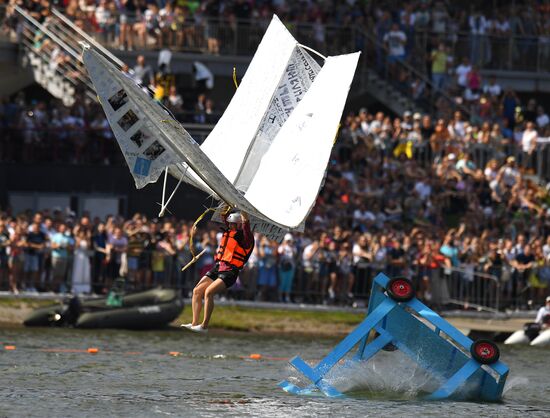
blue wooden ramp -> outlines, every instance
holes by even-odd
[[[290,364],[313,383],[303,389],[287,381],[279,383],[280,387],[290,393],[299,395],[321,393],[329,397],[343,397],[344,395],[330,384],[326,378],[330,370],[335,366],[349,353],[358,346],[352,361],[365,362],[389,344],[392,344],[440,382],[441,386],[426,398],[433,400],[450,398],[495,401],[500,400],[509,370],[505,364],[498,360],[498,348],[490,342],[474,342],[413,296],[403,297],[395,283],[382,273],[374,279],[369,303],[368,316],[323,359],[315,366],[310,366],[298,356],[290,360]],[[374,339],[369,339],[373,334],[377,334]]]

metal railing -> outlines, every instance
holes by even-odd
[[[541,33],[525,36],[513,34],[501,35],[490,34],[476,35],[466,32],[449,33],[445,34],[421,30],[409,32],[410,40],[412,61],[419,64],[418,68],[427,73],[426,63],[428,56],[429,46],[435,40],[445,43],[450,49],[450,53],[455,59],[455,65],[458,65],[463,57],[467,57],[473,65],[477,65],[480,69],[491,70],[537,72],[548,73],[550,66],[550,35]]]
[[[524,170],[527,175],[533,176],[540,182],[550,182],[550,143],[545,142],[537,144],[534,152],[529,156],[524,153],[519,145],[514,143],[510,144],[504,149],[493,145],[480,143],[466,144],[462,151],[470,154],[477,169],[483,170],[491,160],[495,160],[499,163],[502,163],[506,157],[514,156],[520,168]],[[424,168],[432,167],[434,163],[434,158],[439,157],[431,151],[428,139],[424,139],[422,143],[413,145],[413,158]]]
[[[543,303],[527,281],[521,279],[519,273],[506,264],[497,268],[490,267],[486,272],[481,264],[467,270],[464,266],[425,268],[414,263],[397,268],[387,264],[361,263],[341,270],[339,266],[335,269],[331,268],[328,261],[304,262],[301,258],[295,260],[291,272],[291,282],[290,300],[300,303],[350,305],[357,306],[364,305],[369,299],[372,282],[378,273],[382,272],[392,277],[405,274],[412,279],[419,298],[438,310],[458,307],[467,310],[485,311],[494,313],[508,309],[524,309],[535,303]],[[158,286],[180,289],[187,296],[199,280],[213,265],[211,252],[183,272],[180,268],[190,262],[191,254],[187,248],[172,255],[162,250],[136,250],[106,259],[104,253],[91,250],[87,252],[89,259],[89,279],[73,274],[74,253],[70,252],[66,255],[65,270],[53,270],[50,252],[43,252],[39,258],[39,275],[28,274],[23,271],[24,254],[14,260],[10,271],[11,281],[20,291],[31,288],[41,291],[70,292],[72,288],[87,288],[94,293],[105,293],[117,277],[125,277],[127,290],[143,290]],[[259,279],[264,268],[259,258],[249,262],[240,273],[237,283],[228,292],[231,297],[244,300],[282,301],[279,286],[283,271],[280,259],[269,262],[277,280],[269,285],[262,284]],[[0,276],[0,291],[9,289],[8,275],[4,274]]]
[[[447,287],[449,302],[459,305],[465,308],[473,308],[479,310],[498,312],[500,308],[501,288],[500,282],[498,276],[477,271],[473,269],[469,270],[458,267],[443,268],[443,273],[439,278],[441,284]]]

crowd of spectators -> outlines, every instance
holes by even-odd
[[[362,109],[346,116],[329,165],[326,181],[307,223],[304,234],[287,235],[282,245],[256,235],[256,248],[232,296],[252,299],[336,303],[350,303],[366,297],[374,274],[383,271],[392,276],[403,274],[414,278],[420,298],[438,305],[458,297],[466,306],[474,301],[469,292],[478,281],[484,282],[484,294],[498,292],[504,306],[520,307],[543,298],[550,282],[550,198],[548,188],[529,173],[530,148],[520,153],[518,162],[497,124],[471,132],[472,125],[457,112],[450,120],[432,120],[431,115],[409,114],[394,118]],[[85,213],[80,219],[58,210],[31,214],[3,214],[0,229],[2,237],[2,283],[14,292],[21,289],[104,293],[114,278],[122,274],[135,289],[157,285],[177,286],[187,292],[212,263],[219,229],[210,224],[196,232],[194,251],[209,248],[193,270],[182,274],[178,269],[192,258],[189,246],[190,222],[173,218],[152,220],[136,214],[130,221],[113,216],[103,221]],[[474,148],[486,135],[498,145],[482,166],[473,157]],[[516,122],[522,129],[521,141],[533,131],[532,122]]]
[[[216,54],[227,44],[233,44],[242,36],[255,38],[240,42],[247,47],[253,47],[254,41],[258,41],[273,14],[277,14],[288,26],[306,37],[315,45],[321,47],[333,42],[352,40],[349,34],[332,35],[333,28],[340,28],[344,32],[352,26],[365,30],[377,38],[380,43],[385,42],[403,58],[413,58],[411,52],[421,52],[421,58],[441,41],[458,54],[468,56],[474,65],[494,64],[502,68],[513,58],[532,60],[539,54],[543,66],[550,58],[550,5],[544,1],[528,0],[511,2],[453,2],[442,0],[374,0],[370,1],[350,0],[343,2],[328,0],[306,1],[270,0],[119,0],[10,0],[8,4],[21,4],[35,19],[42,22],[50,16],[49,9],[52,5],[64,10],[65,14],[90,33],[97,34],[99,38],[123,49],[135,49],[149,47],[163,47],[197,49]],[[364,49],[364,39],[359,35],[352,39],[358,49]],[[517,38],[510,47],[510,38]]]
[[[523,308],[530,301],[541,302],[550,285],[550,200],[548,187],[550,120],[543,106],[534,99],[522,101],[514,91],[502,88],[495,79],[483,80],[478,66],[504,58],[505,54],[489,35],[525,35],[530,42],[511,52],[530,58],[529,48],[545,46],[549,12],[536,2],[518,2],[521,13],[510,14],[502,7],[487,13],[443,1],[381,2],[322,2],[256,1],[156,2],[84,0],[60,2],[68,16],[123,48],[169,45],[206,48],[209,53],[220,53],[220,39],[230,35],[254,43],[250,28],[257,24],[259,39],[273,11],[298,30],[301,23],[311,28],[312,45],[320,48],[340,39],[326,36],[330,24],[345,28],[361,25],[379,41],[370,55],[378,61],[380,45],[387,49],[379,69],[427,110],[435,103],[433,113],[406,112],[398,117],[363,109],[345,116],[330,162],[326,180],[303,234],[287,235],[281,244],[256,235],[256,248],[231,296],[250,299],[350,304],[367,297],[372,279],[377,272],[413,277],[420,298],[437,306],[458,299],[463,305],[488,302],[478,297],[498,294],[503,307]],[[39,213],[2,213],[0,224],[0,286],[9,290],[70,291],[77,293],[104,293],[118,275],[127,278],[128,287],[139,289],[157,285],[175,286],[187,293],[212,262],[219,231],[212,223],[196,232],[194,251],[208,250],[191,271],[179,272],[191,257],[189,221],[173,218],[152,220],[138,214],[129,220],[115,216],[100,220],[87,213],[78,218],[64,210],[46,210]],[[39,101],[30,104],[19,94],[14,99],[1,102],[0,160],[31,162],[41,160],[124,164],[103,114],[92,100],[80,99],[71,109]],[[160,68],[156,74],[141,56],[133,69],[127,71],[138,83],[152,88],[154,98],[174,112],[192,110],[192,123],[212,122],[213,104],[202,91],[193,105],[179,94],[167,68]],[[48,0],[22,2],[41,21],[49,17]],[[208,22],[224,22],[248,30],[246,37],[228,34]],[[431,84],[397,63],[406,60],[430,76]],[[467,44],[458,43],[460,30],[469,32]],[[368,48],[358,37],[356,49]],[[425,53],[416,54],[419,45]]]

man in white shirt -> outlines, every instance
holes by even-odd
[[[539,129],[545,128],[550,122],[550,118],[545,112],[543,107],[539,105],[537,108],[537,113],[536,122]]]
[[[384,35],[383,41],[387,46],[388,50],[389,62],[392,63],[396,61],[405,57],[405,46],[407,39],[407,35],[399,29],[399,25],[397,23],[393,23],[390,31]]]
[[[485,85],[483,89],[484,93],[489,95],[490,97],[495,98],[500,97],[502,90],[501,86],[496,82],[496,78],[495,76],[491,76],[489,83],[489,84]]]
[[[536,130],[533,122],[527,122],[525,131],[523,133],[521,141],[522,153],[522,163],[523,167],[530,167],[532,163],[531,158],[536,148],[536,143],[538,138],[538,134]]]
[[[490,60],[490,44],[487,42],[486,33],[489,28],[488,22],[484,15],[477,11],[476,11],[468,18],[468,23],[470,28],[471,40],[471,49],[470,47],[471,61],[475,64],[485,63]]]
[[[455,71],[457,78],[457,82],[458,86],[464,89],[467,87],[467,77],[468,73],[472,70],[472,67],[468,58],[464,57],[461,64],[460,65],[456,67]]]
[[[548,296],[547,298],[546,296],[546,301],[545,306],[542,307],[538,310],[537,315],[535,321],[538,325],[539,323],[543,329],[545,328],[549,328],[550,326],[550,296]]]

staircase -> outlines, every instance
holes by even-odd
[[[369,68],[364,63],[359,67],[360,71],[359,89],[355,92],[356,96],[366,92],[398,115],[402,115],[406,111],[410,111],[414,112],[427,110],[420,107],[411,97],[405,94],[395,87],[389,82],[377,74],[377,72]]]
[[[23,66],[29,66],[32,70],[36,82],[42,86],[51,94],[62,101],[67,106],[74,104],[77,95],[85,95],[93,100],[97,100],[94,88],[83,65],[80,52],[82,48],[80,41],[92,45],[109,59],[119,66],[124,65],[121,61],[76,26],[61,13],[52,8],[52,14],[42,23],[37,21],[19,6],[15,6],[15,10],[23,17],[23,25],[21,33],[21,62]]]
[[[361,27],[354,27],[354,38],[360,37],[365,44],[359,69],[359,78],[356,82],[356,88],[351,94],[358,96],[367,92],[397,114],[402,115],[404,111],[421,112],[433,114],[437,112],[437,104],[439,100],[445,101],[452,110],[461,110],[466,117],[471,113],[466,107],[459,104],[443,90],[438,89],[424,73],[407,62],[399,60],[390,63],[389,57],[384,47],[375,36]],[[419,80],[428,92],[424,100],[418,101],[414,99],[408,88],[404,88],[396,78],[395,73],[406,80],[405,87],[409,87],[412,80]],[[393,65],[393,71],[389,70]]]

